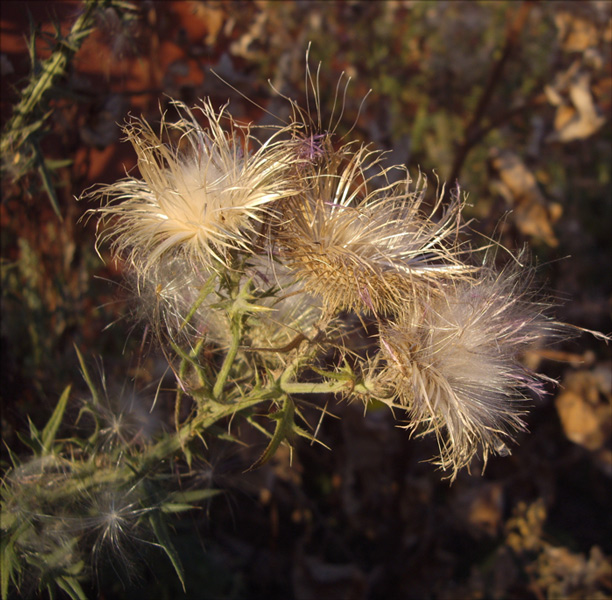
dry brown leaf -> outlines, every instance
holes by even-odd
[[[529,566],[528,571],[532,573],[533,580],[530,586],[538,597],[557,598],[565,598],[569,600],[582,600],[586,598],[593,600],[604,600],[610,597],[603,590],[609,587],[610,569],[612,565],[597,546],[592,547],[588,559],[583,553],[573,553],[567,547],[546,545],[545,549],[538,557],[536,562]]]
[[[460,520],[468,526],[471,534],[475,537],[480,537],[484,534],[493,537],[498,534],[502,524],[504,499],[503,494],[503,486],[498,483],[486,483],[464,489],[459,489],[454,497],[454,510]]]
[[[610,410],[612,398],[610,383],[606,378],[603,370],[597,371],[580,371],[569,374],[564,381],[564,391],[556,398],[556,406],[566,437],[573,442],[589,450],[594,451],[601,449],[611,434]]]
[[[567,94],[570,102],[563,102],[558,106],[554,124],[556,130],[547,137],[547,141],[554,141],[567,142],[573,140],[586,138],[597,132],[607,120],[601,115],[594,101],[590,85],[590,75],[586,73],[579,73],[569,85]]]
[[[230,49],[232,55],[241,57],[250,60],[258,58],[258,53],[251,49],[251,44],[255,41],[264,39],[267,37],[265,33],[269,18],[269,13],[262,9],[255,17],[249,30],[244,33],[241,37],[232,42]]]
[[[526,551],[529,552],[539,551],[545,543],[541,540],[547,516],[547,509],[543,498],[539,498],[531,504],[521,502],[515,507],[512,517],[505,523],[506,535],[506,545],[518,554]]]
[[[578,52],[583,51],[597,44],[599,36],[596,25],[591,21],[580,17],[569,12],[557,12],[554,17],[558,30],[558,37],[564,51],[571,52]]]
[[[194,17],[206,23],[207,33],[204,39],[206,45],[213,46],[216,44],[219,34],[223,27],[227,16],[222,3],[199,3],[194,6]]]
[[[522,160],[518,154],[509,149],[502,150],[495,148],[491,150],[491,164],[498,174],[500,179],[496,187],[510,205],[515,206],[515,221],[518,227],[523,234],[539,238],[552,247],[558,246],[558,242],[553,230],[553,224],[561,216],[560,205],[553,203],[548,203],[541,192],[535,176]]]

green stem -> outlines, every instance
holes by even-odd
[[[198,297],[188,313],[180,327],[181,330],[188,325],[192,318],[206,298],[214,291],[218,275],[215,271],[205,283],[201,289]]]
[[[44,95],[52,86],[55,79],[63,74],[68,61],[78,50],[83,41],[90,31],[94,21],[94,12],[100,7],[109,4],[109,0],[90,0],[85,3],[85,11],[78,17],[66,39],[60,45],[58,50],[41,63],[41,75],[32,81],[23,91],[21,100],[14,110],[14,115],[7,127],[7,137],[3,139],[2,152],[6,150],[6,144],[11,141],[10,134],[20,135],[29,115],[42,100]]]
[[[241,337],[241,327],[239,323],[236,322],[232,324],[232,339],[229,348],[215,382],[212,394],[214,399],[217,400],[221,397],[227,379],[237,354],[239,348]]]
[[[230,405],[214,403],[208,403],[209,413],[197,417],[184,425],[177,433],[162,440],[150,449],[142,463],[141,473],[159,462],[171,456],[177,452],[188,442],[199,433],[204,431],[220,420],[235,413],[254,406],[270,399],[276,395],[277,391],[273,390],[260,390],[256,393]]]
[[[249,292],[251,285],[250,279],[239,291],[233,298],[232,304],[228,310],[228,314],[230,321],[230,328],[232,336],[229,348],[215,382],[212,393],[214,400],[220,400],[224,387],[235,360],[241,341],[243,330],[243,322],[246,316],[252,311],[253,307],[249,302],[250,298]]]
[[[92,463],[84,466],[81,473],[75,470],[74,477],[64,483],[56,489],[45,489],[42,485],[39,491],[41,499],[51,502],[56,502],[66,498],[72,498],[80,496],[88,490],[108,484],[118,487],[132,483],[139,478],[144,476],[162,462],[168,459],[178,452],[190,441],[200,433],[206,430],[218,421],[237,412],[247,409],[270,399],[278,393],[276,388],[272,390],[260,390],[236,403],[229,405],[211,403],[209,413],[186,424],[177,432],[168,436],[149,448],[144,450],[142,460],[137,464],[125,464],[101,469]]]
[[[281,390],[288,394],[313,394],[336,393],[346,391],[353,391],[366,394],[370,392],[366,386],[362,384],[353,384],[351,380],[329,381],[317,382],[313,383],[307,382],[291,382],[281,381]]]

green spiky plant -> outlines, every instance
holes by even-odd
[[[62,219],[53,179],[53,171],[70,164],[69,160],[50,160],[45,157],[40,144],[49,131],[49,122],[53,112],[53,100],[61,96],[60,83],[67,73],[73,58],[83,43],[95,28],[95,22],[101,11],[109,8],[115,10],[122,19],[129,19],[134,14],[135,6],[123,0],[87,0],[83,4],[83,9],[68,33],[63,35],[60,26],[56,23],[54,34],[49,41],[51,52],[47,58],[40,60],[37,54],[36,45],[38,36],[32,23],[28,43],[28,49],[31,65],[31,74],[28,83],[20,92],[11,117],[4,127],[0,141],[0,149],[3,157],[2,174],[17,180],[30,173],[37,173],[43,188],[46,193],[57,216]]]

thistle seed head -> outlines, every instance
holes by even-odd
[[[433,217],[441,202],[441,196],[432,213],[426,214],[421,208],[426,186],[419,181],[415,189],[411,189],[411,181],[407,174],[402,181],[371,190],[365,172],[377,164],[381,156],[363,147],[355,151],[346,146],[328,158],[309,178],[308,185],[302,193],[279,204],[279,212],[282,220],[275,238],[279,256],[303,283],[305,289],[322,299],[327,313],[332,314],[344,309],[376,314],[396,312],[406,303],[446,282],[469,278],[474,269],[462,262],[457,235],[461,228],[460,215],[462,206],[458,195],[440,218]],[[383,176],[389,171],[382,169]]]
[[[160,341],[171,339],[175,341],[186,340],[190,343],[205,338],[221,345],[227,344],[230,338],[229,324],[223,311],[213,306],[221,300],[216,291],[217,284],[214,280],[211,291],[202,297],[202,291],[214,273],[202,268],[197,268],[177,256],[162,257],[147,272],[145,276],[134,276],[131,286],[137,301],[133,304],[135,317],[149,322]]]
[[[138,573],[139,551],[149,535],[148,529],[145,525],[144,516],[157,508],[146,504],[148,499],[137,484],[128,490],[115,487],[109,487],[91,492],[84,504],[88,514],[80,519],[80,526],[95,539],[92,548],[92,557],[93,567],[99,576],[101,570],[108,562],[117,576],[127,582],[134,580]]]
[[[405,311],[398,319],[383,326],[380,332],[381,352],[387,364],[381,377],[381,383],[394,389],[396,399],[408,409],[411,430],[422,428],[420,435],[435,432],[440,450],[439,465],[445,470],[451,468],[453,480],[459,469],[468,465],[480,448],[485,462],[491,453],[508,454],[505,443],[516,432],[525,428],[521,417],[524,411],[521,405],[527,391],[537,394],[543,393],[542,380],[519,363],[519,354],[554,327],[542,313],[542,307],[527,298],[519,279],[521,273],[495,275],[485,269],[478,282],[460,283],[448,288],[446,295],[433,297],[417,311]]]
[[[251,134],[248,126],[239,125],[225,113],[225,106],[216,112],[208,99],[198,108],[209,122],[206,129],[197,122],[193,113],[182,102],[172,101],[182,117],[177,123],[169,123],[163,115],[159,134],[143,119],[134,119],[124,127],[124,132],[136,151],[141,179],[130,177],[88,193],[86,197],[103,199],[103,206],[90,212],[100,215],[98,244],[110,239],[114,254],[124,256],[140,276],[144,276],[164,258],[177,257],[200,269],[227,265],[230,249],[250,249],[252,235],[263,215],[274,201],[295,194],[295,180],[287,175],[295,162],[295,150],[291,143],[281,139],[291,127],[277,129],[265,143],[259,144]],[[171,146],[166,139],[170,133],[179,140]],[[228,127],[221,126],[224,118]]]

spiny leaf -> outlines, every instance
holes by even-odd
[[[2,600],[6,600],[8,596],[9,581],[11,578],[14,565],[15,556],[13,550],[13,545],[3,541],[0,558],[0,587]]]
[[[30,524],[22,521],[10,535],[8,535],[8,530],[4,530],[3,534],[0,538],[0,587],[2,600],[8,599],[8,591],[10,580],[13,579],[13,572],[17,563],[17,558],[13,549],[16,541],[29,528]],[[19,575],[19,568],[16,573]],[[14,580],[16,586],[17,584]]]
[[[95,405],[98,405],[100,402],[100,397],[97,389],[93,383],[88,371],[83,357],[76,344],[74,347],[78,357],[79,362],[81,367],[82,375],[92,395]]]
[[[75,162],[71,159],[45,159],[44,164],[48,170],[55,170],[66,167],[70,166]]]
[[[331,450],[331,448],[304,429],[295,424],[293,429],[296,434],[307,439],[311,442],[319,444],[328,450]]]
[[[43,187],[47,193],[53,209],[60,221],[63,220],[60,210],[58,201],[54,186],[52,182],[51,177],[49,172],[45,166],[44,163],[40,163],[38,167],[39,172],[43,186]]]
[[[197,360],[197,356],[205,340],[201,340],[193,351],[189,353],[185,352],[181,347],[172,340],[169,341],[173,349],[181,359],[180,374],[184,376],[186,373],[187,366],[190,365],[194,368],[200,384],[200,389],[205,389],[210,387],[210,385],[206,378],[206,376],[202,367]]]
[[[41,449],[40,439],[29,437],[22,432],[17,431],[16,434],[17,438],[25,445],[32,450],[32,452],[37,456]],[[30,437],[32,434],[32,428],[30,431]],[[34,425],[30,422],[31,427]]]
[[[62,576],[55,579],[58,586],[68,594],[72,600],[88,600],[80,584],[76,578],[72,577]]]
[[[284,396],[284,405],[282,410],[270,416],[277,420],[275,431],[266,449],[260,457],[248,470],[249,471],[259,468],[269,460],[274,455],[280,444],[290,436],[295,427],[294,418],[295,409],[293,401],[290,396]]]
[[[322,370],[315,367],[313,369],[316,373],[328,379],[339,381],[355,381],[355,375],[349,364],[345,360],[345,363],[340,370],[331,372]]]
[[[149,520],[154,532],[160,546],[166,553],[171,562],[180,581],[184,592],[186,591],[184,579],[184,571],[179,556],[170,539],[166,524],[161,515],[158,511],[154,511],[149,514]]]
[[[68,385],[63,392],[53,413],[47,424],[42,431],[41,438],[43,450],[43,454],[50,454],[57,432],[63,418],[70,392],[71,386]]]
[[[20,463],[20,462],[17,456],[13,453],[8,445],[4,442],[5,451],[6,451],[12,464],[13,468],[17,468],[17,467]]]
[[[42,444],[40,436],[40,432],[34,424],[28,414],[28,419],[30,434],[30,439],[27,443],[30,448],[37,454],[41,453],[42,448]],[[25,436],[19,438],[24,441]]]
[[[197,490],[181,491],[175,492],[168,497],[171,502],[176,502],[195,503],[209,498],[221,493],[221,490],[211,489],[205,489],[203,490]]]
[[[161,507],[162,512],[167,513],[173,513],[200,508],[197,503],[211,498],[221,493],[221,490],[213,489],[206,489],[204,490],[194,490],[186,492],[178,492],[172,495],[169,501],[165,501]]]

